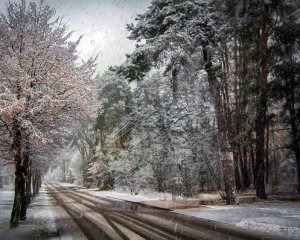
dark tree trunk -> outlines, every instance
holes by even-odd
[[[156,178],[157,181],[158,191],[159,192],[165,193],[165,189],[163,185],[163,181],[158,175]]]
[[[251,178],[253,186],[255,186],[256,182],[255,175],[255,155],[253,147],[251,145],[250,150],[250,155],[251,165],[252,179]]]
[[[32,199],[32,177],[31,170],[29,167],[28,173],[26,179],[27,179],[26,182],[26,194],[27,206],[31,203]]]
[[[214,71],[210,54],[208,48],[208,43],[204,43],[202,46],[203,53],[203,57],[205,64],[205,69],[207,73],[210,91],[215,109],[218,128],[219,145],[221,152],[221,162],[222,172],[225,189],[226,196],[226,200],[227,204],[239,204],[239,199],[237,194],[236,187],[234,169],[233,153],[228,139],[228,135],[226,127],[226,118],[224,110],[222,107],[222,102],[220,93],[217,81],[217,78]]]
[[[32,185],[32,198],[35,198],[36,194],[35,189],[35,174],[33,171],[31,179]]]
[[[267,128],[266,143],[266,184],[269,184],[269,167],[270,169],[269,164],[269,125],[267,122]]]
[[[26,217],[27,207],[29,203],[30,195],[30,193],[28,197],[28,192],[27,188],[29,187],[28,182],[28,178],[30,178],[31,177],[27,174],[30,170],[29,148],[29,143],[25,143],[25,145],[23,149],[23,160],[22,169],[23,171],[21,185],[21,204],[20,219],[22,220],[26,220],[27,216]]]
[[[290,120],[292,131],[291,130],[292,140],[292,147],[294,151],[296,160],[298,177],[298,191],[300,191],[300,134],[297,126],[296,119],[296,113],[294,101],[294,89],[291,89],[289,96],[288,98],[287,96],[287,103],[289,108]]]
[[[20,216],[21,204],[21,176],[19,169],[18,171],[18,167],[16,167],[15,178],[15,182],[14,199],[13,208],[11,214],[10,226],[11,228],[15,227],[19,225]]]
[[[239,163],[239,167],[238,169],[240,174],[240,178],[241,184],[240,182],[241,187],[241,191],[242,190],[244,191],[246,187],[245,182],[246,175],[245,174],[246,169],[245,168],[245,163],[244,165],[245,160],[243,154],[241,150],[241,146],[240,145],[238,151]]]
[[[37,192],[39,195],[39,191],[42,185],[42,180],[41,175],[42,174],[38,173],[38,187]]]
[[[285,55],[283,64],[284,68],[283,73],[281,77],[285,84],[285,99],[289,114],[290,115],[289,120],[291,127],[292,148],[295,154],[297,169],[298,180],[297,187],[299,193],[300,191],[300,129],[300,125],[299,127],[300,121],[300,110],[297,106],[299,102],[298,98],[299,80],[299,70],[294,68],[294,61],[297,62],[295,54],[297,44],[297,39],[299,38],[298,36],[292,40],[287,38],[283,40],[285,47]],[[284,21],[283,25],[287,24]],[[292,29],[289,30],[292,31]]]
[[[265,132],[267,124],[267,120],[266,116],[267,110],[267,87],[266,89],[268,72],[267,65],[267,51],[268,29],[267,30],[269,14],[269,9],[268,5],[266,5],[262,14],[261,32],[260,47],[260,68],[259,91],[259,99],[257,107],[256,126],[255,125],[256,135],[256,163],[255,167],[256,189],[256,196],[263,199],[266,199],[265,186]]]
[[[235,176],[236,188],[239,190],[243,189],[242,188],[242,176],[240,174],[239,167],[240,163],[239,158],[239,153],[235,153],[233,156],[234,162],[235,163],[234,166]]]
[[[34,175],[33,180],[33,185],[32,183],[33,187],[33,196],[37,196],[39,192],[40,184],[41,186],[40,176],[38,172],[37,171]]]
[[[13,132],[14,130],[12,150],[14,155],[15,171],[15,186],[14,201],[12,210],[11,214],[10,225],[11,228],[15,227],[19,225],[20,216],[21,204],[22,180],[23,176],[22,169],[22,141],[21,130],[19,122],[15,118],[13,125]]]
[[[35,172],[32,177],[32,184],[33,190],[32,188],[33,192],[33,197],[36,197],[38,193],[38,176],[37,172]]]
[[[173,101],[175,101],[176,102],[178,98],[178,71],[176,67],[172,70],[172,85]]]
[[[27,217],[26,216],[27,206],[26,189],[26,175],[24,173],[24,167],[22,167],[22,171],[20,185],[20,195],[21,199],[20,216],[20,220],[25,221]]]
[[[294,143],[294,149],[296,160],[297,165],[298,181],[298,192],[300,192],[300,146],[299,141],[300,143],[299,138],[297,142],[296,140]]]
[[[245,189],[249,187],[250,185],[249,172],[248,167],[248,163],[247,150],[245,149],[243,149],[242,154],[243,154],[243,158],[242,171],[243,179],[244,183],[243,184],[245,188]]]

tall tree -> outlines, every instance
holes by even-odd
[[[300,25],[299,20],[299,12],[300,4],[295,2],[283,1],[281,4],[277,14],[278,21],[273,30],[272,35],[274,42],[270,50],[274,57],[272,63],[274,67],[272,73],[275,77],[270,81],[269,88],[271,99],[279,102],[283,101],[282,108],[282,122],[288,129],[290,128],[289,132],[291,137],[291,142],[288,147],[293,150],[295,155],[297,167],[298,179],[298,191],[300,191],[300,108],[299,104],[300,100],[300,82],[299,78],[300,74],[300,64],[297,59],[299,55],[300,48],[299,47]]]
[[[259,43],[260,55],[260,73],[258,82],[259,88],[259,98],[258,96],[256,123],[255,127],[256,133],[256,165],[255,169],[256,175],[256,193],[257,197],[262,198],[266,198],[265,187],[265,141],[265,133],[267,125],[267,102],[268,98],[267,93],[268,62],[268,48],[267,43],[268,39],[270,12],[270,6],[268,2],[262,6],[261,19],[260,39]]]
[[[297,51],[297,42],[295,36],[297,36],[296,26],[294,13],[297,12],[297,3],[292,1],[237,1],[225,1],[223,10],[229,18],[229,28],[225,28],[225,33],[228,39],[227,43],[229,46],[233,44],[233,54],[232,61],[235,65],[231,73],[234,80],[232,86],[235,89],[233,94],[238,93],[242,89],[238,82],[247,84],[248,93],[244,95],[246,102],[253,99],[255,104],[256,110],[255,120],[251,119],[249,110],[245,112],[248,116],[247,122],[254,126],[255,138],[255,146],[256,150],[253,172],[257,196],[261,198],[266,198],[265,187],[265,175],[269,170],[265,163],[268,165],[268,145],[269,139],[268,124],[268,105],[274,110],[277,107],[270,105],[274,102],[270,98],[269,94],[273,95],[280,99],[278,93],[284,89],[286,96],[292,96],[294,91],[289,88],[285,88],[285,82],[279,80],[280,78],[289,79],[293,79],[297,75],[293,69],[288,75],[284,68],[289,65],[296,70],[293,59]],[[233,132],[235,149],[240,143],[241,138],[244,133],[237,127]],[[239,112],[234,112],[238,118],[233,118],[233,123],[240,123],[239,116]],[[243,106],[239,106],[239,101],[235,101],[236,110],[243,109]],[[253,109],[254,104],[250,103],[248,109]],[[297,88],[292,81],[289,85],[293,85],[293,89]],[[290,45],[295,52],[291,54]],[[282,63],[287,63],[287,59],[291,59],[288,65]],[[291,19],[287,20],[287,15],[291,15]],[[268,88],[268,82],[271,82],[271,88]],[[274,89],[280,89],[277,93]],[[287,33],[292,30],[293,34]],[[280,84],[282,88],[277,88]],[[240,169],[243,172],[244,167]],[[245,146],[248,144],[241,143]]]
[[[79,40],[73,43],[69,40],[70,34],[60,18],[54,18],[55,10],[51,8],[42,0],[38,3],[32,2],[28,4],[23,0],[19,3],[8,2],[6,10],[0,17],[0,38],[2,46],[2,60],[0,64],[0,76],[1,80],[0,91],[0,120],[5,125],[12,143],[11,153],[15,167],[15,195],[13,208],[11,216],[11,227],[17,226],[20,218],[20,211],[23,203],[22,199],[25,193],[25,178],[30,167],[27,148],[29,142],[30,147],[42,145],[52,141],[53,128],[58,125],[66,126],[72,115],[78,114],[85,109],[90,98],[90,87],[92,83],[91,77],[94,71],[94,60],[78,65],[76,50]],[[26,218],[26,208],[21,217]]]
[[[222,170],[225,186],[227,204],[238,204],[239,201],[237,195],[235,183],[233,163],[233,154],[228,139],[228,134],[225,125],[225,117],[216,76],[212,56],[212,46],[218,42],[217,25],[214,14],[210,10],[213,8],[212,1],[207,1],[203,2],[197,1],[166,1],[158,0],[153,2],[147,11],[136,18],[138,24],[127,27],[131,32],[130,38],[137,40],[146,40],[146,42],[141,48],[145,53],[149,53],[153,65],[158,62],[163,60],[168,65],[167,69],[173,69],[172,74],[173,89],[180,89],[178,81],[174,84],[178,74],[178,69],[174,63],[173,59],[177,59],[179,64],[183,62],[187,57],[195,52],[202,52],[202,61],[198,61],[198,69],[204,69],[206,72],[211,94],[215,109],[219,132],[219,142],[221,153]],[[177,52],[181,53],[176,56]]]

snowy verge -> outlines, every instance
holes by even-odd
[[[244,204],[237,206],[204,206],[200,208],[180,210],[175,210],[174,212],[185,215],[208,219],[225,223],[233,224],[237,226],[251,230],[274,234],[293,239],[300,239],[300,202],[279,202],[259,202],[252,204]]]
[[[92,195],[100,197],[105,197],[112,198],[120,200],[133,202],[138,203],[146,201],[157,200],[159,200],[159,198],[154,196],[133,195],[132,195],[128,193],[123,193],[112,191],[95,191],[88,189],[82,189],[79,191],[83,192],[87,192]]]
[[[3,190],[4,191],[0,191],[0,240],[3,237],[9,228],[9,223],[12,206],[13,200],[13,191]]]
[[[261,232],[265,232],[269,233],[278,234],[282,236],[287,237],[294,239],[299,239],[300,235],[300,228],[288,226],[285,226],[274,224],[259,223],[259,222],[243,220],[235,225],[248,229],[253,229]]]
[[[68,187],[83,192],[87,192],[90,194],[101,197],[106,197],[118,199],[126,201],[136,202],[136,203],[154,200],[167,201],[177,201],[179,202],[192,201],[213,200],[221,200],[221,196],[216,193],[202,193],[198,194],[192,198],[188,198],[180,196],[175,196],[170,193],[160,193],[149,189],[145,189],[141,190],[138,194],[132,194],[129,192],[118,189],[116,190],[100,191],[96,188],[84,188],[80,186],[74,184],[66,183],[58,183],[64,187]]]
[[[34,199],[32,203],[29,207],[27,211],[27,221],[20,221],[19,227],[12,229],[9,228],[10,215],[12,207],[13,201],[13,191],[0,191],[0,239],[3,240],[21,240],[31,239],[29,240],[39,239],[58,240],[59,238],[56,227],[54,211],[48,201],[47,197],[47,193],[43,186],[40,190],[40,194]]]

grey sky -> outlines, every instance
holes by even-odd
[[[102,72],[110,65],[114,65],[122,63],[125,59],[125,54],[131,52],[134,48],[135,43],[127,39],[128,33],[126,29],[126,24],[133,22],[136,15],[143,12],[150,5],[151,0],[45,0],[50,6],[55,8],[58,16],[64,15],[70,30],[74,31],[73,38],[77,38],[81,35],[84,35],[82,40],[78,48],[80,56],[85,60],[89,57],[101,53],[98,60],[99,64],[99,71]],[[5,9],[5,0],[0,0],[0,7],[2,13]]]

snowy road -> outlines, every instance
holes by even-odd
[[[61,205],[70,215],[81,229],[88,239],[182,239],[273,239],[277,238],[270,235],[263,235],[248,231],[234,226],[205,219],[201,219],[178,214],[164,210],[143,206],[138,204],[101,197],[97,197],[77,191],[71,187],[67,188],[57,184],[47,184],[49,192],[56,201],[56,204]]]

